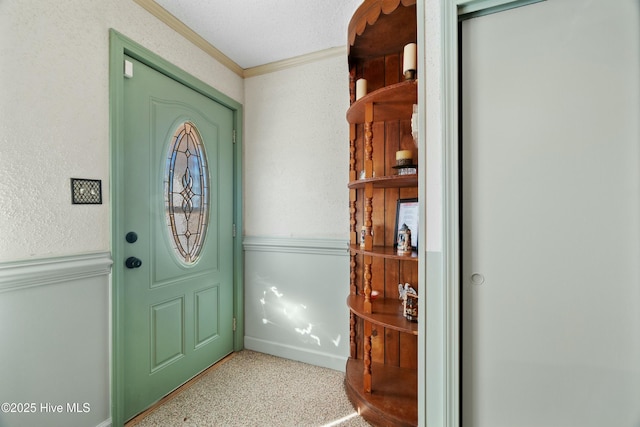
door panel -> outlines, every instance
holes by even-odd
[[[117,218],[126,232],[133,231],[139,236],[134,243],[125,243],[124,258],[135,257],[142,261],[138,268],[126,268],[124,274],[124,336],[125,419],[134,416],[233,350],[233,141],[233,111],[131,58],[126,59],[134,64],[134,77],[124,81],[125,126],[125,145],[123,158],[124,200],[123,218]]]
[[[219,299],[220,287],[217,283],[215,286],[200,291],[195,294],[196,300],[195,312],[196,342],[196,348],[206,344],[210,341],[218,336],[219,332],[218,328],[220,323],[218,318],[219,312],[208,309],[219,306]]]
[[[634,0],[586,3],[579,0],[553,0],[463,22],[462,27],[462,340],[462,423],[465,427],[542,426],[637,426],[640,421],[640,319],[638,307],[640,299],[640,144],[640,83],[639,3]]]
[[[184,319],[184,298],[178,298],[173,300],[151,306],[151,328],[150,332],[151,346],[150,346],[152,358],[151,372],[154,372],[185,354],[184,347],[183,331],[185,330]]]

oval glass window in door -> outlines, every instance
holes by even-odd
[[[186,264],[192,264],[197,261],[203,244],[208,223],[209,211],[209,179],[205,151],[200,134],[194,124],[190,122],[183,122],[177,129],[173,136],[167,155],[165,175],[165,213],[169,232],[173,247],[179,260]]]

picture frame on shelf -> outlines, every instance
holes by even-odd
[[[397,248],[398,236],[398,232],[404,224],[411,230],[411,242],[413,251],[418,249],[418,236],[419,210],[418,198],[410,198],[408,199],[398,199],[397,201],[395,226],[394,235],[394,247]]]

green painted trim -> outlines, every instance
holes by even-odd
[[[244,122],[242,106],[235,110],[234,119],[234,128],[236,131],[236,142],[234,146],[234,164],[235,168],[234,191],[234,219],[236,226],[236,235],[233,242],[234,248],[234,316],[236,320],[236,329],[234,335],[234,351],[241,351],[244,347],[244,253],[242,243],[242,236],[244,235],[243,214],[243,159],[242,155],[243,139],[243,124]]]
[[[535,3],[541,0],[443,0],[441,11],[441,73],[442,167],[443,239],[442,258],[438,262],[442,267],[441,275],[431,274],[428,289],[439,289],[437,295],[428,292],[428,302],[425,332],[430,345],[429,350],[440,354],[426,365],[426,392],[432,395],[439,392],[442,397],[441,405],[429,406],[427,425],[459,426],[461,420],[460,389],[460,341],[461,337],[460,322],[460,283],[459,176],[459,38],[459,21]],[[430,257],[437,260],[440,254],[434,252]]]
[[[110,166],[111,170],[110,183],[111,216],[110,220],[112,236],[112,255],[114,259],[119,260],[123,259],[123,249],[120,240],[116,236],[121,234],[116,218],[122,217],[123,213],[122,203],[117,196],[122,188],[122,173],[115,160],[121,157],[122,141],[124,140],[123,127],[124,104],[123,99],[123,91],[124,85],[122,79],[125,42],[113,29],[110,33],[109,84],[110,134],[111,153]],[[124,424],[123,414],[122,410],[124,399],[123,387],[124,371],[122,363],[124,356],[123,348],[119,345],[124,335],[124,328],[120,321],[122,306],[122,291],[118,285],[122,280],[122,272],[120,268],[114,268],[112,274],[112,328],[111,405],[111,418],[114,426],[120,426]]]
[[[117,219],[123,215],[123,202],[121,197],[123,185],[122,172],[116,160],[120,158],[124,137],[123,129],[124,117],[124,109],[123,100],[124,86],[122,77],[124,56],[127,55],[136,59],[209,98],[225,106],[234,112],[234,127],[236,131],[236,143],[234,149],[234,219],[237,229],[237,236],[241,236],[243,212],[242,197],[242,149],[243,105],[205,83],[197,79],[159,56],[112,29],[110,35],[109,86],[111,155],[111,206],[112,255],[114,260],[124,259],[123,239],[118,236],[124,235],[124,230],[120,230]],[[124,335],[123,325],[120,320],[123,307],[123,291],[120,286],[124,268],[116,263],[112,277],[112,409],[113,426],[120,426],[124,424],[124,415],[122,411],[124,400],[123,386],[124,372],[122,364],[124,353],[120,343]],[[241,238],[236,237],[234,244],[234,317],[238,320],[234,338],[234,351],[243,349],[244,326],[243,281],[243,255]]]

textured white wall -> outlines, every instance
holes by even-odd
[[[0,138],[0,261],[110,250],[109,161],[109,86],[108,82],[109,28],[113,28],[238,101],[243,102],[243,80],[227,69],[130,0],[69,0],[59,1],[21,0],[17,1],[0,1]],[[71,205],[70,177],[103,179],[103,205]]]
[[[336,369],[343,369],[348,352],[348,310],[344,301],[348,291],[348,258],[345,253],[348,237],[348,125],[345,114],[349,104],[347,59],[345,54],[246,79],[245,84],[245,144],[244,149],[245,201],[245,245],[248,240],[259,244],[247,247],[245,265],[245,344],[248,348]],[[345,248],[344,256],[320,255],[329,244],[335,253]]]
[[[345,114],[349,105],[348,88],[348,68],[346,55],[322,59],[314,62],[246,79],[245,84],[245,144],[244,148],[245,200],[245,235],[260,236],[331,238],[348,238],[348,150],[349,144],[348,127]]]

